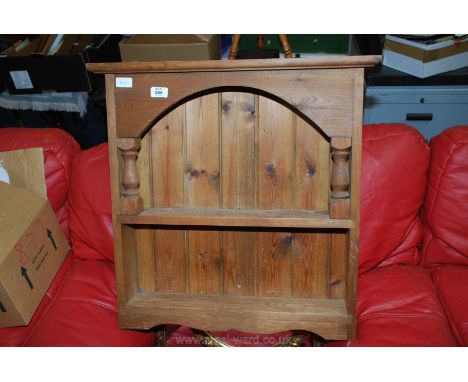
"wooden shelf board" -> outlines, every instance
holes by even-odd
[[[233,329],[253,333],[269,333],[293,329],[313,331],[325,338],[342,339],[346,338],[347,325],[351,322],[351,316],[347,313],[345,301],[341,299],[327,299],[276,297],[176,294],[148,292],[136,293],[131,300],[127,303],[123,312],[123,326],[131,328],[150,327],[168,322],[208,330],[217,331]]]
[[[143,224],[166,225],[189,226],[213,226],[236,227],[255,227],[302,228],[317,228],[348,229],[353,227],[353,222],[348,219],[331,219],[328,214],[324,213],[307,210],[250,210],[218,209],[208,209],[156,208],[154,209],[146,209],[138,215],[118,215],[118,221],[122,224]]]
[[[366,56],[339,56],[307,58],[281,59],[256,59],[234,60],[213,60],[191,61],[168,61],[146,62],[94,63],[85,64],[88,70],[95,73],[129,73],[133,74],[137,73],[158,72],[180,72],[246,70],[270,70],[320,68],[341,68],[372,67],[381,62],[381,55],[370,55]]]

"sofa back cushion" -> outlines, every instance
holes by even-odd
[[[68,227],[68,197],[71,168],[73,160],[80,150],[79,146],[73,138],[66,132],[60,129],[54,128],[0,128],[0,151],[8,151],[40,147],[43,147],[45,174],[48,199],[67,237],[69,236]]]
[[[79,153],[75,159],[72,169],[70,191],[70,223],[71,239],[74,251],[74,256],[84,259],[113,260],[113,241],[112,218],[108,153],[108,147],[105,143]]]
[[[409,126],[401,124],[375,124],[363,126],[363,138],[361,180],[361,208],[359,258],[359,272],[362,273],[377,266],[381,266],[397,264],[417,264],[420,259],[418,246],[422,238],[422,227],[418,213],[424,197],[429,160],[429,148],[421,134],[415,129]]]
[[[428,182],[428,188],[422,211],[422,215],[424,226],[423,263],[428,266],[432,266],[447,263],[453,264],[468,265],[468,126],[456,126],[446,130],[431,140],[431,163]]]

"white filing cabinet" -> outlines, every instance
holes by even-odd
[[[405,123],[417,128],[428,141],[433,137],[449,127],[461,124],[468,125],[468,66],[454,71],[442,73],[435,76],[424,78],[419,78],[385,66],[381,65],[367,72],[366,79],[366,85],[364,119],[364,123],[368,124],[375,123]]]
[[[370,86],[366,88],[365,101],[364,124],[399,122],[406,123],[418,129],[428,141],[448,127],[460,124],[468,124],[468,85],[459,86]]]

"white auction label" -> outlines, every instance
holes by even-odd
[[[117,77],[116,80],[116,87],[121,88],[132,88],[133,86],[133,79],[130,77]]]
[[[33,85],[29,76],[28,71],[24,70],[20,71],[10,71],[10,75],[13,81],[14,85],[16,89],[33,89]]]
[[[150,94],[152,98],[168,98],[168,88],[166,87],[151,87],[151,89]]]

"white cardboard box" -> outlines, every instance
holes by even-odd
[[[453,39],[446,41],[429,44],[421,43],[390,35],[386,35],[383,53],[383,65],[390,67],[421,78],[429,77],[438,74],[468,66],[468,37],[466,36],[457,40]]]

